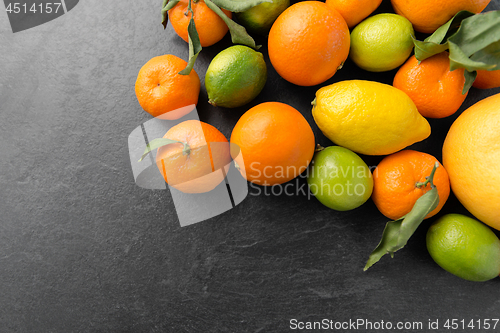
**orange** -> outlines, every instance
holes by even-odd
[[[474,13],[478,13],[484,10],[490,1],[491,0],[391,0],[392,5],[396,13],[406,17],[413,25],[415,30],[424,33],[432,33],[438,28],[445,23],[461,10],[467,10]]]
[[[431,189],[430,183],[423,187],[416,186],[420,182],[424,182],[431,172],[437,159],[429,154],[412,150],[405,150],[386,156],[376,167],[373,174],[374,180],[374,187],[372,198],[375,204],[381,213],[392,220],[398,219],[410,212],[418,198],[420,197]],[[447,171],[440,163],[435,172],[433,182],[437,189],[439,198],[439,205],[424,218],[432,217],[439,212],[449,197],[450,191],[450,185]]]
[[[382,0],[326,0],[326,4],[332,7],[340,13],[345,20],[349,28],[353,28],[355,26],[368,16],[381,4]]]
[[[500,230],[500,112],[500,93],[484,99],[476,103],[463,112],[454,122],[450,128],[443,145],[443,163],[449,173],[452,190],[458,199],[468,211],[481,221],[496,229]]]
[[[229,145],[228,141],[222,133],[212,125],[196,120],[187,120],[176,125],[169,129],[163,138],[180,141],[189,145],[190,152],[186,154],[183,153],[183,143],[174,143],[158,148],[156,159],[157,167],[167,183],[171,186],[185,193],[200,193],[207,192],[213,189],[224,180],[231,161]]]
[[[268,38],[268,51],[271,63],[280,76],[291,83],[302,86],[311,86],[319,84],[331,78],[342,65],[348,56],[350,44],[350,38],[348,26],[340,14],[334,9],[322,2],[316,1],[301,1],[287,8],[276,20],[271,28]]]
[[[496,88],[500,87],[500,70],[495,70],[491,71],[485,70],[477,70],[477,76],[474,82],[473,83],[473,87],[481,89],[487,89]]]
[[[228,31],[228,28],[225,22],[213,11],[205,4],[204,0],[197,1],[192,1],[191,6],[194,13],[194,19],[196,28],[200,39],[200,43],[202,47],[207,47],[216,43],[222,39]],[[187,28],[192,15],[188,10],[188,0],[180,0],[178,4],[168,11],[169,19],[176,33],[184,40],[188,43],[188,32]],[[232,17],[232,12],[222,9],[225,15],[230,18]]]
[[[260,185],[274,185],[286,182],[300,175],[307,167],[312,159],[315,148],[315,140],[313,132],[308,122],[299,111],[289,105],[277,102],[267,102],[258,105],[245,112],[235,125],[231,135],[231,148],[238,146],[240,151],[232,150],[232,155],[239,167],[241,173],[247,180]]]
[[[465,83],[464,73],[464,69],[459,69],[450,71],[450,62],[448,56],[448,52],[442,52],[424,60],[419,64],[415,56],[410,57],[400,68],[394,77],[393,86],[405,92],[413,101],[417,107],[418,111],[425,117],[434,118],[443,118],[451,115],[457,111],[465,100],[467,93],[461,94]]]
[[[140,70],[135,85],[135,90],[138,101],[142,108],[154,117],[158,117],[164,119],[177,119],[193,110],[198,101],[201,82],[196,72],[192,69],[189,75],[183,75],[177,74],[186,67],[187,62],[173,55],[164,55],[150,59]]]

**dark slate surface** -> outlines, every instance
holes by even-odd
[[[386,221],[371,201],[355,211],[340,213],[328,209],[302,192],[304,178],[293,182],[297,195],[290,196],[261,193],[251,186],[248,197],[237,207],[207,221],[181,228],[168,190],[145,190],[135,185],[129,161],[127,139],[131,131],[150,118],[139,106],[134,93],[135,78],[140,67],[152,57],[168,52],[187,59],[187,44],[175,35],[170,25],[165,32],[160,23],[161,1],[107,1],[89,0],[80,3],[70,12],[43,25],[13,34],[5,12],[0,15],[0,154],[0,332],[288,332],[291,319],[314,321],[325,319],[341,321],[364,319],[374,322],[422,322],[426,332],[429,322],[438,320],[442,332],[446,319],[481,320],[499,318],[500,303],[499,278],[485,283],[466,282],[446,272],[434,263],[425,249],[425,232],[433,219],[424,222],[405,248],[392,259],[385,257],[367,272],[362,270],[369,253],[376,246]],[[279,78],[266,57],[270,75],[264,92],[248,106],[231,110],[209,106],[203,87],[198,108],[201,120],[211,123],[229,137],[234,124],[247,108],[264,101],[283,101],[300,110],[314,128],[318,143],[330,145],[311,120],[310,103],[318,87],[300,88]],[[433,132],[430,138],[413,147],[441,157],[441,145],[447,130],[459,113],[449,118],[430,121]],[[395,71],[375,75],[359,70],[350,62],[326,84],[349,78],[363,78],[390,83]],[[203,50],[195,67],[203,81],[204,71],[215,54],[231,44],[228,35],[220,44]],[[472,89],[460,111],[500,89],[485,91]],[[467,213],[453,196],[442,211]],[[363,156],[369,165],[376,165],[380,158]],[[390,10],[390,4],[385,1],[379,11]],[[487,9],[500,9],[496,0]],[[357,332],[371,331],[360,327]]]

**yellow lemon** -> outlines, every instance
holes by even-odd
[[[402,91],[389,85],[377,82],[361,80],[345,80],[322,88],[317,91],[312,110],[313,117],[320,130],[334,143],[365,155],[387,155],[400,150],[414,143],[425,139],[429,136],[431,131],[430,126],[426,119],[421,116],[412,100]]]
[[[443,163],[449,174],[450,182],[452,190],[461,203],[478,219],[496,229],[500,230],[500,121],[500,94],[496,94],[480,101],[470,107],[461,114],[451,126],[443,145]]]

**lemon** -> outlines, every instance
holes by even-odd
[[[452,189],[455,195],[468,211],[472,213],[476,218],[494,228],[500,230],[500,111],[500,94],[495,94],[476,103],[463,112],[454,122],[448,132],[442,148],[443,156],[443,164],[448,172]]]
[[[442,217],[432,224],[427,233],[426,238],[427,248],[431,256],[437,264],[447,271],[461,278],[472,281],[485,281],[497,277],[500,273],[500,241],[493,231],[481,222],[466,216],[459,214],[449,214]]]
[[[272,2],[264,2],[245,11],[234,13],[235,16],[240,24],[246,28],[248,32],[263,35],[268,34],[272,25],[276,19],[290,4],[290,0],[272,0]]]
[[[349,55],[352,60],[361,68],[368,71],[379,72],[395,69],[404,63],[411,53],[414,45],[412,38],[414,31],[411,22],[404,17],[396,14],[385,13],[372,16],[359,23],[353,30],[351,34],[351,47]]]
[[[347,80],[335,83],[319,89],[313,102],[312,114],[316,123],[321,131],[334,143],[359,153],[369,155],[387,155],[400,150],[416,142],[423,140],[429,136],[431,131],[430,126],[426,119],[421,116],[412,100],[402,91],[389,85],[377,82],[362,80]]]
[[[240,45],[234,45],[222,51],[214,57],[208,67],[205,77],[205,83],[210,105],[232,108],[241,106],[251,101],[261,92],[265,85],[267,78],[267,68],[262,53],[256,51],[246,46]]]

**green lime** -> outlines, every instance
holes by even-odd
[[[246,28],[248,32],[263,35],[268,34],[272,25],[276,19],[290,4],[290,0],[272,0],[272,2],[264,2],[245,11],[234,13],[239,23]]]
[[[330,146],[316,153],[314,157],[309,171],[307,180],[311,193],[324,205],[334,210],[343,211],[351,210],[360,206],[370,198],[373,188],[373,178],[370,170],[364,161],[355,153],[343,147],[337,146]]]
[[[263,89],[267,79],[267,68],[262,53],[256,51],[246,46],[240,45],[235,45],[224,50],[215,56],[209,65],[205,77],[205,86],[207,91],[210,105],[232,108],[241,106],[253,100]]]
[[[387,71],[397,68],[405,62],[411,53],[414,46],[412,38],[414,31],[411,22],[404,17],[396,14],[386,13],[372,16],[359,23],[353,30],[351,34],[351,47],[349,55],[352,60],[361,68],[368,71],[377,72]]]
[[[500,241],[493,231],[481,222],[466,216],[459,214],[447,214],[434,222],[428,230],[426,238],[427,248],[431,256],[437,264],[447,271],[461,278],[472,281],[485,281],[497,277],[500,273]]]

